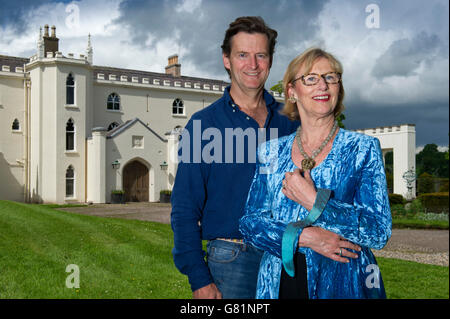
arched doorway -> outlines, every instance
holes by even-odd
[[[149,202],[149,169],[143,164],[139,161],[135,160],[126,165],[123,170],[123,186],[125,193],[125,201],[140,202]]]
[[[415,135],[415,124],[403,124],[396,126],[380,127],[361,130],[356,130],[358,132],[378,138],[383,152],[383,159],[385,160],[384,156],[391,151],[393,152],[392,157],[393,169],[392,167],[393,179],[392,188],[393,193],[399,194],[408,199],[410,196],[414,199],[416,193],[415,186],[413,182],[411,192],[407,187],[407,183],[403,176],[408,170],[415,171],[415,152],[416,148]]]

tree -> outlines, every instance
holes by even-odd
[[[393,173],[393,151],[387,151],[384,157],[385,161],[385,170],[391,173]]]
[[[448,178],[449,174],[449,162],[446,158],[445,152],[440,152],[436,144],[427,144],[421,152],[416,155],[416,165],[417,169],[416,172],[418,176],[425,172],[434,176]]]
[[[278,92],[281,95],[283,92],[283,84],[281,80],[279,82],[270,88],[270,90],[274,92]],[[343,124],[343,120],[345,120],[345,115],[342,113],[338,115],[336,119],[340,128],[345,128],[345,125]]]
[[[385,171],[387,184],[389,192],[392,192],[393,190],[393,151],[388,151],[384,156]]]
[[[343,113],[340,113],[337,117],[336,119],[338,123],[338,126],[341,128],[345,128],[345,125],[343,123],[343,119],[344,121],[346,117],[345,116]]]
[[[283,85],[281,79],[278,83],[273,86],[272,86],[270,90],[274,92],[278,92],[281,95],[283,92]]]

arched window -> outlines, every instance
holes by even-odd
[[[66,83],[66,105],[74,105],[75,89],[75,85],[74,78],[71,73],[67,76]]]
[[[70,150],[75,150],[75,130],[74,121],[71,119],[69,119],[66,124],[66,150],[72,151]]]
[[[178,125],[174,127],[173,132],[180,133],[180,135],[183,130],[183,127],[179,125]]]
[[[110,110],[120,110],[120,97],[119,95],[115,93],[111,93],[108,97],[107,102],[107,109]]]
[[[184,115],[184,104],[182,100],[178,98],[176,99],[175,99],[173,103],[172,114],[177,115]]]
[[[15,131],[19,131],[20,129],[20,123],[17,118],[15,119],[14,120],[12,124],[12,130]]]
[[[112,122],[108,127],[108,131],[109,131],[119,126],[120,125],[116,122]]]
[[[71,165],[67,168],[65,177],[66,185],[66,197],[74,197],[75,183],[75,179],[74,170],[72,166],[73,165]]]

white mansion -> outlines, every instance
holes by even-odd
[[[124,190],[128,200],[158,201],[160,190],[172,188],[176,167],[169,159],[168,149],[178,140],[176,129],[184,126],[192,114],[218,99],[228,83],[217,80],[181,76],[177,55],[171,56],[165,73],[158,73],[98,66],[93,65],[93,52],[89,37],[86,53],[76,56],[70,53],[65,55],[58,51],[58,39],[53,25],[50,36],[48,25],[39,36],[36,55],[29,58],[0,56],[0,199],[29,202],[91,202],[100,203],[109,202],[112,190]]]
[[[0,199],[28,202],[42,202],[57,203],[86,202],[103,203],[111,201],[111,191],[124,189],[127,201],[158,201],[161,190],[172,189],[176,171],[176,164],[170,160],[169,151],[177,145],[179,133],[178,128],[184,127],[191,115],[221,97],[228,83],[217,80],[181,76],[181,66],[176,55],[169,57],[165,73],[158,73],[93,65],[93,52],[89,36],[86,53],[76,56],[70,53],[64,56],[58,49],[58,41],[54,25],[49,36],[49,28],[46,24],[43,35],[39,34],[36,54],[30,58],[23,58],[0,55]],[[408,192],[406,185],[402,180],[402,173],[415,166],[415,125],[406,124],[398,126],[362,130],[359,132],[378,137],[384,150],[394,150],[394,192],[406,196]]]

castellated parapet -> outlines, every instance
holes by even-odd
[[[377,127],[373,128],[361,129],[354,130],[357,132],[372,136],[389,133],[390,134],[397,132],[401,133],[410,132],[415,132],[415,124],[400,124],[402,125],[390,126]]]

